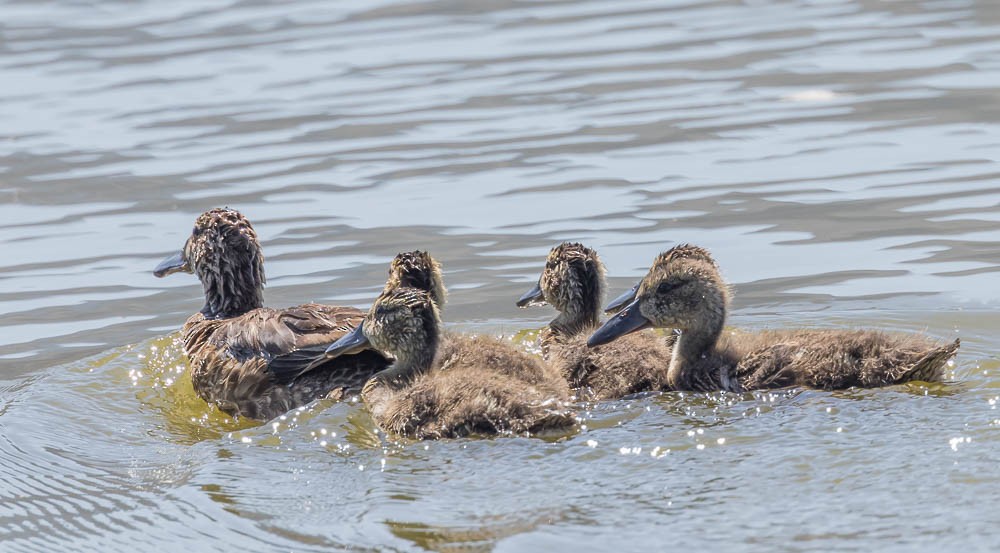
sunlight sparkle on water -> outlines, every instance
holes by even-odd
[[[959,436],[960,437],[954,437],[949,440],[949,444],[950,448],[954,451],[958,451],[959,445],[971,443],[972,438],[968,436],[963,437]]]

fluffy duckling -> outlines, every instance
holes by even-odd
[[[605,267],[595,251],[580,244],[565,242],[553,248],[548,255],[544,269],[535,287],[520,298],[516,305],[523,307],[548,303],[560,313],[541,332],[541,344],[544,358],[559,371],[571,387],[581,389],[592,399],[617,399],[629,394],[661,389],[666,384],[666,370],[672,353],[666,340],[649,333],[631,334],[609,344],[594,348],[587,348],[586,338],[600,325],[601,305],[605,287]]]
[[[566,383],[536,358],[519,352],[496,338],[480,336],[473,337],[441,332],[438,308],[428,291],[411,288],[395,288],[381,295],[371,307],[363,322],[352,332],[330,346],[327,353],[335,359],[371,345],[396,359],[391,366],[373,377],[363,388],[362,397],[379,427],[389,433],[419,439],[431,439],[472,435],[520,434],[573,427],[575,416],[562,405],[570,396]]]
[[[660,255],[641,282],[632,301],[591,336],[587,345],[597,346],[648,326],[679,329],[681,333],[674,346],[667,376],[669,386],[674,390],[705,391],[725,390],[734,391],[792,386],[806,386],[828,390],[855,387],[876,387],[917,380],[936,381],[941,379],[945,364],[958,350],[959,340],[943,345],[917,335],[893,334],[873,330],[764,332],[750,335],[721,335],[731,294],[706,250],[695,251],[689,246],[679,246]]]
[[[197,218],[192,233],[181,252],[163,261],[153,272],[158,278],[177,272],[195,273],[203,285],[205,304],[201,311],[191,316],[183,326],[184,349],[190,363],[193,387],[199,396],[228,414],[255,419],[269,419],[319,398],[340,396],[345,390],[360,389],[370,376],[388,366],[389,360],[374,350],[361,351],[356,355],[308,366],[301,362],[272,367],[272,362],[280,356],[311,347],[324,347],[352,330],[364,318],[364,312],[355,308],[308,304],[278,310],[262,307],[265,280],[262,251],[256,233],[248,220],[238,211],[226,208],[207,211]]]
[[[389,264],[387,281],[380,295],[385,295],[393,290],[406,287],[416,288],[428,292],[432,300],[439,309],[444,306],[447,296],[447,290],[444,284],[440,264],[425,251],[416,251],[398,253]],[[297,375],[305,372],[332,358],[325,354],[330,342],[303,348],[275,357],[270,364],[270,370],[277,374]]]

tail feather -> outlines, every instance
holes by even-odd
[[[901,383],[912,381],[917,381],[934,382],[942,380],[945,365],[947,361],[955,355],[960,346],[960,339],[956,339],[953,343],[933,349],[926,354],[911,367],[898,376],[894,382]]]
[[[298,349],[272,358],[267,365],[267,369],[273,382],[280,384],[288,384],[303,374],[312,370],[329,360],[325,355],[327,344],[321,345]]]

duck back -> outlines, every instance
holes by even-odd
[[[184,347],[190,363],[192,383],[197,394],[229,415],[267,420],[315,400],[328,397],[338,399],[345,394],[358,392],[371,376],[388,365],[388,360],[378,352],[371,350],[329,361],[300,374],[282,375],[272,370],[271,361],[301,349],[321,347],[343,335],[362,319],[363,313],[356,309],[316,304],[308,304],[280,310],[259,308],[237,317],[222,319],[210,319],[199,313],[189,318],[183,329]]]
[[[941,345],[923,336],[891,333],[867,330],[847,331],[819,331],[765,332],[755,336],[751,343],[756,347],[746,348],[736,368],[736,375],[743,389],[773,388],[797,385],[829,390],[854,387],[871,388],[917,380],[932,382],[941,380],[948,360],[955,355],[960,344],[959,340]],[[739,341],[729,347],[740,347]],[[770,344],[761,348],[760,343]]]
[[[578,389],[581,397],[590,400],[618,399],[631,394],[664,389],[667,385],[666,375],[671,355],[669,340],[651,333],[644,333],[628,335],[619,340],[594,348],[587,348],[587,332],[573,336],[548,339],[545,348],[548,361],[574,389]]]
[[[473,435],[493,435],[535,433],[555,429],[572,427],[575,423],[575,415],[563,406],[569,395],[568,387],[555,371],[532,357],[512,349],[510,345],[492,337],[448,334],[442,336],[432,367],[403,386],[375,377],[365,387],[362,396],[377,425],[389,433],[421,439],[452,438]]]

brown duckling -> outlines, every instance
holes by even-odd
[[[395,289],[410,287],[426,291],[439,309],[444,306],[447,296],[447,290],[444,284],[440,264],[425,251],[416,251],[398,253],[390,263],[386,283],[381,294],[384,295]],[[276,357],[270,362],[270,369],[273,373],[295,375],[308,371],[331,358],[327,356],[326,351],[331,341],[314,346],[302,348]]]
[[[648,332],[631,334],[611,343],[594,348],[587,348],[586,338],[600,325],[601,305],[605,287],[605,267],[595,251],[580,244],[565,242],[553,248],[548,255],[544,269],[535,287],[520,298],[516,305],[523,307],[548,303],[560,313],[542,330],[540,341],[544,358],[561,373],[571,387],[580,389],[589,399],[614,399],[635,393],[660,389],[666,384],[666,372],[671,356],[670,346],[665,339]]]
[[[637,289],[633,300],[592,335],[588,342],[591,347],[604,344],[624,335],[651,326],[681,330],[675,345],[667,376],[669,386],[674,390],[707,391],[723,390],[736,391],[793,386],[805,386],[827,390],[854,387],[876,387],[912,381],[941,381],[945,364],[958,351],[959,340],[942,345],[922,336],[867,330],[824,331],[814,330],[774,331],[742,335],[722,334],[731,293],[711,257],[703,250],[694,256],[690,246],[679,246],[659,255]]]
[[[228,414],[256,419],[269,419],[319,398],[340,396],[346,390],[359,390],[370,376],[388,366],[389,360],[372,349],[307,367],[300,362],[271,367],[275,358],[306,348],[324,347],[352,330],[364,318],[364,312],[356,308],[308,304],[278,310],[262,307],[265,279],[261,246],[250,222],[238,211],[226,208],[207,211],[197,218],[192,234],[181,252],[163,261],[153,272],[158,278],[177,272],[193,272],[203,284],[205,304],[201,311],[191,316],[183,326],[184,350],[189,360],[193,387],[198,395]]]
[[[373,377],[364,387],[362,397],[377,425],[388,433],[419,439],[429,439],[478,435],[519,434],[569,428],[575,425],[575,416],[563,406],[570,393],[565,382],[536,358],[520,352],[496,338],[481,336],[472,337],[441,332],[438,308],[428,292],[413,288],[396,288],[381,295],[370,308],[363,322],[353,331],[330,346],[327,353],[336,359],[371,345],[396,359],[391,366]]]

